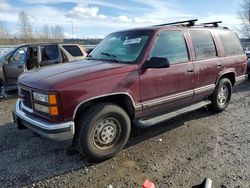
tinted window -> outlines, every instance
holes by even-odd
[[[83,54],[79,47],[75,45],[64,45],[63,48],[71,55],[75,57],[82,56],[83,56]]]
[[[45,46],[41,47],[42,55],[42,61],[47,60],[55,60],[59,58],[59,53],[58,46],[56,45],[48,45],[50,46]]]
[[[176,63],[182,62],[186,62],[189,60],[188,53],[186,45],[182,32],[178,31],[165,31],[161,32],[156,40],[152,49],[149,55],[149,58],[154,57],[166,57],[169,61],[171,64]]]
[[[233,32],[229,31],[222,31],[220,34],[221,39],[224,47],[225,54],[226,56],[241,55],[244,53],[243,50],[243,49],[237,35]]]
[[[214,42],[211,33],[208,31],[190,31],[191,36],[195,52],[196,59],[200,59],[213,58],[217,56],[217,55]]]

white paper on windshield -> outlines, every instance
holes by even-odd
[[[123,45],[135,44],[140,43],[141,39],[142,38],[136,38],[132,39],[128,39],[124,41]]]

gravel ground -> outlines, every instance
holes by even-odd
[[[28,130],[18,131],[12,121],[11,112],[16,99],[9,99],[0,103],[0,162],[0,183],[1,187],[100,187],[141,187],[142,182],[146,179],[153,180],[158,187],[191,187],[202,182],[204,178],[208,177],[212,179],[214,187],[229,188],[239,187],[250,188],[250,117],[249,113],[250,101],[250,82],[246,81],[234,89],[234,94],[230,105],[227,110],[219,114],[213,114],[205,109],[202,109],[176,118],[151,128],[143,129],[134,129],[132,133],[127,147],[114,158],[98,164],[89,162],[79,154],[69,151],[55,148],[42,140],[36,135]]]

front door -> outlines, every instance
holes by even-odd
[[[4,70],[7,83],[7,85],[12,86],[18,85],[17,84],[17,80],[20,74],[24,71],[26,59],[27,53],[27,47],[22,47],[18,49],[8,58],[8,63],[4,65]]]
[[[170,63],[170,67],[166,68],[153,68],[147,69],[142,72],[140,76],[141,84],[141,100],[143,108],[143,115],[146,116],[150,114],[163,112],[167,110],[172,110],[188,103],[191,101],[194,93],[194,73],[193,64],[190,60],[185,38],[182,31],[175,30],[177,31],[163,31],[159,33],[157,37],[149,55],[148,60],[149,60],[153,57],[163,57],[167,58]]]

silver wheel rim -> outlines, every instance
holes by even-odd
[[[219,89],[218,96],[218,101],[219,105],[223,106],[224,105],[226,104],[228,99],[229,93],[228,87],[226,85],[222,85]]]
[[[96,127],[94,134],[94,144],[100,149],[106,149],[113,146],[117,141],[119,137],[120,131],[120,125],[119,121],[115,118],[105,118],[98,122],[98,124]]]

